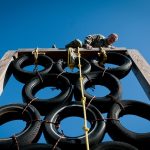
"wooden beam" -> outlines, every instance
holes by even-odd
[[[39,52],[43,52],[47,55],[51,57],[53,60],[53,57],[56,61],[56,59],[60,59],[60,58],[64,59],[68,57],[68,49],[48,48],[38,48]],[[99,48],[93,48],[92,50],[88,50],[83,48],[80,48],[80,52],[81,56],[88,59],[89,58],[94,57],[92,56],[97,56],[98,51],[99,53]],[[124,53],[124,55],[127,51],[127,49],[125,48],[102,48],[105,50],[111,52],[111,51],[115,52]],[[36,49],[32,48],[30,49],[20,49],[16,52],[18,52],[18,56],[21,56],[19,55],[30,53]],[[77,49],[74,49],[74,52],[77,53]]]
[[[48,52],[64,52],[68,50],[64,48],[63,48],[38,48],[39,51]],[[117,51],[120,52],[118,51],[124,52],[122,51],[126,51],[128,50],[124,47],[119,47],[111,48],[107,48],[103,47],[104,50],[109,51]],[[18,51],[19,53],[24,52],[22,53],[26,52],[31,52],[35,50],[35,48],[31,48],[25,49],[27,48],[21,48],[23,49],[18,49],[17,53]],[[82,48],[80,48],[81,53],[82,52],[93,51],[99,51],[99,48],[94,48],[91,50],[86,49]]]
[[[144,58],[139,52],[140,51],[134,50],[128,50],[128,53],[130,57],[133,62],[133,66],[132,69],[139,82],[143,88],[146,94],[150,101],[150,66],[146,60]]]
[[[7,51],[4,55],[0,61],[0,95],[1,95],[6,84],[9,78],[12,73],[11,68],[9,67],[12,60],[13,60],[13,56],[15,55],[16,51]]]

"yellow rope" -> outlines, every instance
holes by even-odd
[[[75,63],[73,62],[71,57],[71,53],[73,53],[73,50],[70,46],[68,49],[68,66],[71,70],[72,69],[75,67]]]
[[[85,103],[86,105],[86,97],[84,97],[83,86],[83,79],[81,71],[81,61],[80,60],[81,56],[79,50],[79,46],[78,49],[78,59],[79,63],[78,64],[80,76],[80,82],[81,90],[82,98],[81,99],[83,108],[84,118],[84,124],[83,128],[85,132],[86,144],[86,149],[89,150],[89,143],[88,134],[89,128],[87,126],[87,121],[86,108]]]
[[[99,47],[99,51],[98,55],[100,58],[100,60],[99,65],[103,65],[106,61],[107,59],[107,55],[105,50],[101,47]]]
[[[32,51],[32,53],[34,56],[36,66],[38,63],[38,55],[40,54],[44,54],[45,56],[45,53],[43,52],[39,52],[39,49],[37,48],[36,47],[34,51]]]

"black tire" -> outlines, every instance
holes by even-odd
[[[102,97],[95,97],[91,103],[92,104],[96,107],[102,112],[108,112],[108,111],[112,105],[115,101],[113,101],[112,97],[108,96],[111,95],[112,95],[114,99],[116,99],[119,103],[119,101],[121,97],[122,90],[121,88],[121,84],[119,80],[114,76],[112,74],[106,73],[105,73],[103,77],[103,72],[93,72],[88,74],[84,76],[83,77],[83,89],[84,95],[86,98],[87,103],[89,103],[94,96],[87,92],[86,89],[92,87],[94,85],[101,85],[106,87],[111,92],[107,95]],[[81,101],[81,97],[82,97],[81,91],[80,80],[78,80],[75,85],[74,92],[74,96],[77,101]]]
[[[73,85],[75,82],[79,77],[79,71],[75,72],[69,72],[65,71],[65,69],[67,66],[67,62],[63,60],[60,59],[56,64],[56,72],[59,73],[63,73],[63,75],[67,77]],[[91,65],[89,61],[84,58],[81,57],[81,72],[84,73],[89,73],[91,70]],[[78,65],[78,58],[79,57],[75,58],[75,67],[78,68],[79,68]]]
[[[71,137],[64,135],[62,138],[62,134],[58,131],[58,127],[51,123],[51,124],[45,122],[44,127],[44,131],[43,131],[45,138],[48,143],[52,143],[55,144],[60,138],[62,139],[58,142],[58,146],[63,149],[72,149],[70,148],[77,149],[85,149],[86,147],[85,135],[83,135],[75,137]],[[90,146],[94,145],[101,141],[103,139],[105,131],[105,123],[101,114],[93,105],[90,105],[86,111],[87,113],[87,119],[90,123],[91,125],[90,129],[88,133],[89,142]],[[45,119],[47,121],[60,123],[64,118],[73,116],[76,117],[82,117],[83,119],[83,110],[81,102],[71,102],[70,104],[62,107],[57,108],[48,114]],[[101,121],[96,121],[98,117]]]
[[[46,74],[48,75],[41,76],[43,81],[43,83],[40,78],[36,77],[34,78],[30,81],[24,85],[22,92],[22,94],[24,102],[29,103],[34,99],[36,99],[36,100],[32,102],[32,106],[33,104],[39,111],[42,115],[45,115],[51,109],[56,107],[60,105],[69,103],[72,99],[73,91],[72,93],[73,88],[68,79],[65,77],[61,75],[58,76],[58,74]],[[56,87],[56,88],[61,90],[61,93],[54,97],[47,99],[40,99],[35,96],[36,93],[41,89],[45,87],[49,87],[50,86]]]
[[[28,71],[24,69],[24,67],[32,65],[34,65],[35,59],[34,60],[34,55],[30,54],[26,55],[23,55],[19,57],[15,60],[12,62],[13,70],[13,74],[15,78],[19,81],[23,83],[25,83],[29,80],[35,76],[37,76],[37,72],[35,71]],[[44,67],[44,69],[38,71],[42,75],[49,73],[53,65],[53,60],[49,57],[45,55],[39,55],[38,58],[38,65],[40,65]]]
[[[32,144],[26,145],[20,148],[20,150],[53,150],[53,146],[54,145],[46,144],[39,143],[37,144]],[[56,147],[54,150],[62,150],[60,148]]]
[[[114,104],[111,109],[108,115],[108,118],[113,118],[113,120],[108,120],[107,129],[108,133],[112,138],[112,139],[126,142],[131,144],[137,147],[141,150],[148,149],[146,148],[150,146],[150,132],[146,133],[138,133],[131,131],[126,128],[118,121],[115,119],[118,119],[124,115],[129,114],[131,114],[139,116],[144,118],[150,121],[150,105],[141,102],[130,100],[125,100],[121,102],[123,103],[122,104],[124,108],[125,109],[119,108],[121,107],[117,104]]]
[[[114,141],[107,141],[109,142],[104,142],[99,144],[94,148],[91,150],[139,150],[137,148],[129,144],[124,142]]]
[[[0,107],[0,125],[1,125],[9,121],[16,120],[22,120],[26,122],[27,122],[26,125],[25,129],[23,129],[20,133],[16,133],[14,138],[12,134],[12,137],[4,138],[0,139],[0,149],[6,149],[4,150],[11,149],[17,149],[18,146],[20,146],[32,143],[37,142],[41,134],[41,132],[40,128],[41,128],[40,115],[36,108],[30,104],[27,108],[25,104],[9,104],[11,105],[7,105]],[[16,140],[13,139],[17,138],[16,139]],[[17,142],[18,144],[18,145],[16,144]],[[23,112],[24,110],[24,114]]]
[[[99,60],[98,58],[92,59],[91,63],[92,65],[92,69],[95,71],[104,71],[110,73],[114,75],[118,78],[121,79],[125,77],[130,71],[132,66],[132,61],[126,56],[122,54],[114,52],[107,52],[107,59],[106,63],[111,64],[117,65],[117,67],[115,67],[109,68],[105,70],[105,67],[103,67],[98,64],[98,60]]]

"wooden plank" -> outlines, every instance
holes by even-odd
[[[133,66],[132,69],[139,82],[143,88],[146,94],[150,101],[150,66],[146,60],[144,58],[139,52],[140,51],[134,50],[128,50],[128,53],[133,62]]]
[[[0,61],[0,95],[1,95],[6,84],[12,72],[10,67],[9,69],[10,64],[13,59],[14,54],[15,56],[16,51],[7,51],[4,55]]]
[[[39,51],[50,52],[54,52],[55,51],[56,52],[67,51],[67,49],[63,48],[38,48]],[[126,51],[128,50],[124,47],[119,47],[111,48],[107,48],[103,47],[104,50],[109,51]],[[30,52],[35,50],[35,48],[31,48],[25,49],[27,48],[21,48],[23,49],[18,49],[18,52]],[[86,49],[82,48],[80,48],[80,51],[86,52],[89,51],[99,51],[99,48],[94,48],[91,50]]]
[[[67,49],[49,48],[38,48],[39,52],[44,52],[44,53],[52,58],[58,59],[62,58],[63,59],[68,57],[68,51]],[[89,58],[95,56],[96,56],[99,51],[99,48],[93,48],[92,50],[88,50],[83,48],[80,48],[80,52],[81,56],[85,58]],[[124,55],[127,51],[127,49],[125,48],[116,48],[112,49],[108,48],[102,48],[105,50],[111,52],[109,51],[124,53]],[[29,53],[30,53],[36,49],[33,48],[29,48],[31,49],[20,49],[16,52],[18,52],[18,56],[19,56],[26,53],[26,54]],[[75,50],[73,51],[77,53],[77,49],[73,49]]]

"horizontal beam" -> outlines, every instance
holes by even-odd
[[[67,58],[68,54],[68,49],[64,49],[52,48],[38,48],[39,53],[40,52],[43,52],[44,53],[52,58],[59,59],[61,55],[61,58]],[[99,51],[99,48],[93,48],[92,50],[88,50],[83,48],[80,48],[80,52],[81,56],[85,58],[90,57],[96,56]],[[111,52],[111,51],[115,52],[126,53],[127,51],[127,49],[125,48],[102,48],[105,50]],[[16,52],[18,52],[18,56],[26,53],[30,53],[36,49],[32,48],[30,49],[20,49]],[[77,49],[74,49],[74,52],[77,53]]]
[[[56,51],[55,52],[67,51],[67,49],[61,48],[38,48],[39,51],[52,52]],[[109,48],[107,48],[103,47],[104,50],[109,51],[122,51],[120,52],[124,51],[127,51],[127,49],[123,47]],[[27,48],[21,48],[23,49],[18,49],[17,52],[30,52],[35,50],[35,48],[31,48],[25,49]],[[92,48],[92,50],[84,49],[85,48],[80,48],[80,51],[84,52],[91,51],[99,51],[99,48]]]

